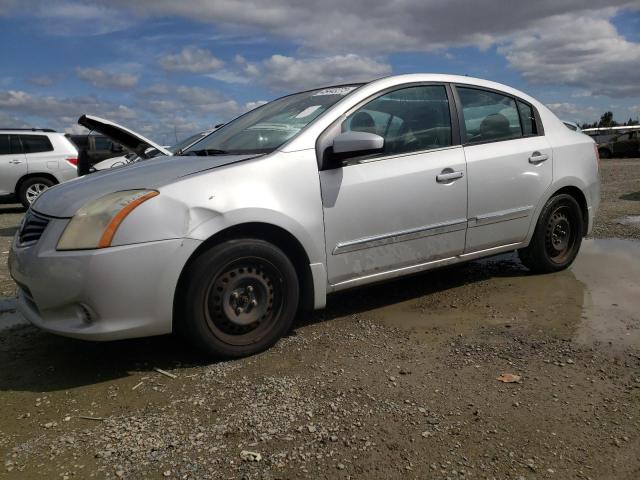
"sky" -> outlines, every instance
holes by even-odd
[[[608,109],[619,122],[640,116],[640,0],[537,0],[533,2],[494,0],[349,0],[153,0],[65,1],[0,0],[0,127],[38,127],[70,132],[85,131],[75,122],[83,114],[93,114],[121,123],[162,144],[171,144],[198,131],[226,121],[269,100],[294,91],[340,83],[370,80],[392,74],[423,72],[460,74],[488,79],[513,86],[539,99],[565,120],[594,122]]]

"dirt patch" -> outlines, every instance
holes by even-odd
[[[0,456],[0,478],[357,478],[638,479],[640,470],[640,241],[615,239],[588,239],[572,269],[552,275],[530,275],[513,255],[505,255],[332,296],[327,309],[302,320],[274,349],[247,359],[210,364],[177,339],[166,337],[107,343],[88,343],[49,335],[27,325],[0,329]],[[633,226],[616,224],[615,218],[640,214],[640,203],[633,198],[640,172],[640,160],[603,161],[603,203],[594,236],[638,238]],[[0,252],[8,251],[9,230],[17,225],[21,212],[0,208]],[[15,289],[10,279],[0,285],[7,298]],[[13,315],[11,302],[4,302],[2,315]],[[6,274],[6,256],[1,258],[0,283]]]

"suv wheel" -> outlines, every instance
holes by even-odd
[[[24,181],[20,186],[18,192],[18,199],[27,209],[42,192],[55,184],[53,181],[45,177],[31,177]]]
[[[582,239],[584,221],[580,207],[577,202],[571,195],[561,194],[551,198],[545,205],[541,213],[529,246],[518,251],[519,256],[523,264],[531,271],[537,273],[547,273],[565,269],[573,262],[580,248]]]
[[[254,239],[227,240],[202,254],[188,267],[183,312],[184,316],[180,324],[189,340],[203,352],[218,357],[235,358],[254,354],[271,346],[290,329],[297,310],[299,298],[299,285],[296,271],[291,261],[279,248],[265,241]]]

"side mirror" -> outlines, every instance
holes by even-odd
[[[358,153],[381,151],[384,147],[384,138],[376,134],[367,132],[349,131],[340,134],[335,137],[333,143],[333,154],[339,154]]]

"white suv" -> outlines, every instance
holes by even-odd
[[[0,129],[0,196],[14,195],[26,208],[33,202],[42,191],[54,185],[76,177],[77,173],[77,149],[65,135],[49,129]]]

